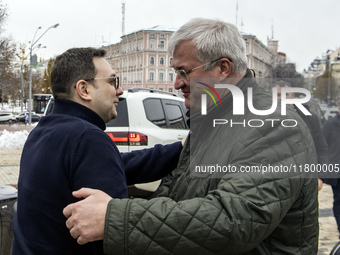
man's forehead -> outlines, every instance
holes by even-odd
[[[191,65],[189,63],[195,62],[199,62],[200,63],[196,58],[196,49],[194,45],[189,41],[185,41],[180,44],[175,48],[173,56],[173,62],[172,66],[175,68],[179,69],[187,67],[187,65]]]
[[[95,57],[94,59],[93,57],[94,64],[98,73],[106,73],[108,77],[109,76],[112,74],[114,74],[114,72],[112,68],[108,62],[108,61],[103,58]]]
[[[173,68],[178,69],[182,69],[185,67],[182,63],[181,65],[182,62],[181,59],[175,58],[174,56],[173,60],[172,65]]]

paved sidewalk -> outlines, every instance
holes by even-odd
[[[0,185],[10,184],[12,185],[16,185],[18,180],[19,172],[20,156],[21,158],[22,149],[12,150],[1,150],[0,148]]]
[[[333,216],[332,209],[332,202],[333,200],[331,187],[327,185],[324,185],[322,190],[319,193],[319,223],[320,227],[319,242],[319,250],[318,255],[328,255],[335,244],[339,239],[339,234],[337,230],[336,222]],[[20,158],[22,150],[21,149],[13,150],[0,150],[0,185],[11,184],[17,184],[19,174],[19,170]],[[0,136],[1,134],[1,128],[0,130]]]
[[[319,237],[319,251],[318,255],[328,255],[332,249],[335,244],[339,241],[339,234],[337,229],[337,225],[335,219],[333,215],[332,207],[333,201],[333,195],[331,187],[328,185],[324,185],[322,189],[319,193],[319,224],[320,228]]]

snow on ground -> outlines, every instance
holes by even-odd
[[[2,131],[0,131],[0,150],[4,150],[19,149],[23,148],[23,146],[28,136],[29,132],[25,130],[21,131],[9,131],[5,129]],[[10,112],[14,114],[15,115],[19,114],[21,111],[21,107],[15,107],[11,106],[11,104],[4,103],[0,103],[0,112]],[[27,112],[27,106],[25,106],[23,110]],[[33,126],[37,125],[37,123],[32,123]],[[12,124],[15,125],[17,124]]]
[[[1,132],[0,133],[0,150],[6,150],[17,149],[21,149],[23,146],[28,136],[29,132],[25,130],[23,131],[10,132],[5,129]]]

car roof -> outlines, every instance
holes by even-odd
[[[127,90],[129,91],[124,91],[124,93],[119,97],[122,98],[132,97],[143,98],[159,98],[170,99],[174,100],[183,101],[184,99],[176,94],[174,93],[159,90],[140,88],[135,88],[131,89]]]

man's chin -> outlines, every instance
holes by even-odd
[[[115,112],[116,113],[112,113],[110,116],[109,115],[107,120],[104,120],[105,122],[106,123],[112,120],[117,118],[117,113]]]
[[[117,115],[116,111],[111,117],[111,121],[112,119],[116,119],[118,115]]]

